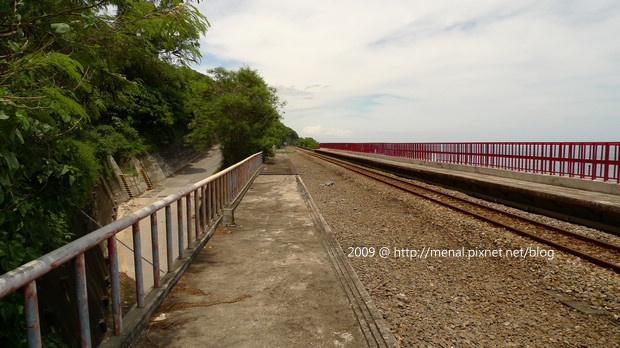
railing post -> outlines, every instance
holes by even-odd
[[[177,207],[177,225],[178,241],[179,257],[180,259],[184,257],[184,243],[183,226],[182,205],[182,198],[180,197],[177,201],[176,203]]]
[[[113,315],[114,331],[114,335],[120,335],[122,328],[121,297],[120,299],[120,285],[118,267],[118,258],[116,236],[112,236],[107,239],[108,249],[108,254],[110,274],[111,292],[111,302]]]
[[[223,205],[224,207],[228,204],[229,200],[229,182],[230,172],[229,172],[224,175],[224,182],[223,197],[224,197],[223,201]]]
[[[216,212],[217,216],[221,215],[222,210],[223,206],[222,207],[223,195],[223,191],[222,193],[224,177],[222,176],[217,179],[216,195],[217,199],[216,201],[217,205],[217,209]]]
[[[198,189],[194,191],[194,215],[195,239],[197,242],[199,239],[200,233],[202,228],[200,222],[200,215],[201,211],[200,209],[199,200],[201,195],[198,193],[202,190]]]
[[[150,215],[151,230],[152,252],[153,273],[154,287],[159,289],[160,285],[160,268],[159,263],[158,230],[157,211]]]
[[[132,225],[133,238],[134,256],[134,261],[136,289],[136,293],[137,307],[141,309],[144,305],[144,289],[143,278],[141,244],[140,233],[140,229],[139,222],[137,222]]]
[[[29,348],[41,347],[42,345],[40,332],[40,328],[38,310],[38,302],[36,286],[36,281],[33,280],[22,288],[23,293],[24,311],[27,334],[27,342]]]
[[[186,220],[187,230],[186,228],[187,236],[187,244],[188,250],[191,246],[191,210],[192,212],[191,203],[191,193],[189,193],[185,196],[186,210]]]
[[[234,197],[235,191],[235,180],[236,172],[237,171],[233,170],[229,173],[229,194],[228,203],[229,205],[232,201]]]
[[[207,185],[207,198],[206,202],[207,210],[207,215],[206,219],[209,226],[211,226],[213,217],[213,211],[212,213],[213,205],[213,193],[212,195],[213,182],[209,182]]]
[[[593,143],[590,147],[594,149],[590,158],[591,164],[590,162],[591,180],[596,180],[597,177],[602,177],[602,173],[599,175],[600,170],[602,170],[602,161],[598,158],[600,151],[603,151],[603,147],[601,147],[599,152],[599,145]],[[603,155],[605,154],[601,154],[601,156]]]
[[[239,167],[237,167],[232,173],[232,188],[231,200],[232,200],[236,197],[238,186],[237,187],[237,182],[239,174]]]
[[[603,169],[602,169],[604,173],[603,175],[603,179],[606,183],[609,179],[609,169],[610,161],[609,156],[610,158],[610,144],[606,144],[605,146],[604,153],[604,162]]]
[[[230,186],[229,184],[230,189],[229,204],[234,200],[236,187],[236,174],[237,170],[236,169],[230,172]]]
[[[169,203],[165,208],[166,235],[166,242],[167,264],[167,273],[171,272],[173,263],[173,248],[172,231],[171,208]]]
[[[75,278],[76,292],[78,305],[77,303],[78,312],[81,343],[81,347],[90,347],[92,346],[91,342],[88,303],[86,274],[85,269],[85,257],[83,252],[74,258]]]
[[[206,205],[207,201],[206,196],[206,185],[205,185],[201,187],[201,221],[202,219],[201,227],[203,231],[206,231],[207,222],[206,213]]]
[[[230,203],[232,199],[232,184],[233,172],[235,171],[229,171],[227,175],[227,196],[226,205],[230,204]]]

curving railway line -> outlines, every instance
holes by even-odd
[[[608,268],[620,274],[620,246],[537,221],[492,207],[417,184],[412,180],[400,178],[391,174],[368,168],[306,150],[300,150],[305,154],[328,162],[373,180],[377,181],[394,188],[417,196],[511,231],[539,242],[579,257],[600,266]]]

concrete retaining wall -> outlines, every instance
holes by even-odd
[[[127,190],[128,188],[134,198],[149,190],[148,184],[142,172],[143,170],[152,185],[155,185],[160,182],[203,154],[180,144],[175,144],[165,149],[150,153],[137,157],[131,157],[130,162],[133,173],[123,173],[114,159],[110,157],[109,162],[114,171],[114,178],[109,184],[112,195],[116,204],[124,202],[131,198]],[[127,189],[125,187],[124,179],[127,184]]]

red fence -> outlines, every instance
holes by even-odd
[[[377,154],[436,162],[440,162],[496,168],[517,171],[564,176],[620,183],[620,142],[525,142],[499,143],[494,143],[320,143],[320,148],[334,149]]]

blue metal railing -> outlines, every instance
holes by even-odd
[[[239,195],[246,184],[251,180],[263,163],[262,153],[257,153],[234,165],[218,173],[92,232],[66,245],[0,276],[0,299],[21,288],[23,295],[28,347],[41,347],[41,341],[36,283],[37,278],[73,259],[74,263],[77,293],[76,299],[79,315],[81,343],[83,347],[91,347],[88,301],[84,259],[84,252],[107,240],[110,274],[112,311],[114,326],[114,335],[120,335],[122,331],[122,319],[117,245],[116,234],[132,226],[137,308],[143,308],[145,295],[142,268],[142,248],[140,240],[140,220],[150,217],[153,264],[152,262],[154,287],[158,289],[161,285],[160,277],[157,212],[164,207],[166,223],[166,237],[167,273],[173,272],[172,204],[176,202],[179,258],[184,258],[184,251],[192,244],[192,230],[194,236],[194,241],[198,241],[202,233],[219,222],[225,208]],[[183,198],[186,206],[186,226],[183,222]],[[194,216],[192,229],[192,198],[194,202]]]

